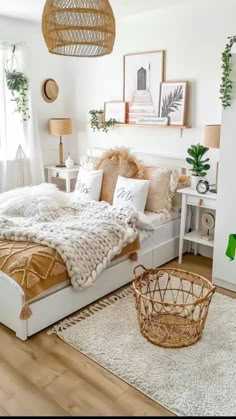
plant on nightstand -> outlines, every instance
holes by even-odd
[[[203,159],[209,148],[204,146],[199,143],[196,145],[191,145],[191,146],[187,151],[187,153],[191,156],[186,158],[187,163],[191,165],[192,167],[191,171],[192,171],[191,182],[191,186],[194,190],[195,189],[197,184],[202,178],[206,176],[207,172],[210,168],[210,166],[208,163],[210,159],[209,158]]]

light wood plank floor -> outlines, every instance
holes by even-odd
[[[3,326],[0,326],[0,416],[47,416],[153,416],[172,416],[170,412],[110,373],[85,356],[68,345],[55,336],[48,336],[44,331],[30,338],[26,343],[17,339],[12,332]],[[212,260],[198,256],[185,255],[181,267],[176,260],[167,265],[180,268],[198,273],[210,279],[212,270]],[[235,297],[235,293],[224,292],[228,295]]]

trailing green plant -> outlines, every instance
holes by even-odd
[[[12,100],[16,102],[16,106],[15,111],[22,115],[22,119],[25,123],[30,117],[28,105],[28,79],[24,73],[15,69],[11,71],[7,70],[6,71],[6,81],[8,89],[10,90],[13,97],[13,99]]]
[[[221,56],[222,64],[222,74],[220,90],[220,100],[221,98],[223,108],[227,108],[227,107],[231,106],[232,96],[233,83],[231,79],[232,66],[231,59],[232,56],[231,51],[233,45],[236,41],[236,36],[231,36],[233,37],[228,37],[229,40]]]
[[[98,131],[102,130],[103,132],[107,133],[109,129],[110,128],[116,124],[116,119],[112,118],[108,119],[110,120],[105,120],[104,115],[104,111],[102,110],[92,110],[88,113],[91,115],[90,122],[91,127],[95,133],[96,129]]]
[[[183,86],[180,86],[176,87],[173,93],[171,92],[162,99],[161,110],[161,117],[169,117],[170,113],[174,112],[179,109],[182,103],[183,97]]]
[[[191,171],[193,176],[197,176],[202,177],[206,176],[207,172],[210,168],[210,166],[207,162],[211,159],[208,158],[204,159],[203,158],[209,149],[209,148],[204,146],[199,143],[196,145],[191,145],[191,146],[187,151],[187,153],[191,156],[186,158],[187,163],[191,165],[192,167]]]

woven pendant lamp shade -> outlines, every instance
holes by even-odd
[[[42,31],[47,46],[50,53],[69,56],[92,57],[107,55],[112,52],[115,39],[116,30],[114,14],[108,0],[47,0],[44,7],[42,19]]]

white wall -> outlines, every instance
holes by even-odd
[[[79,137],[80,155],[85,152],[88,144],[94,147],[105,147],[126,145],[132,147],[135,151],[174,155],[185,156],[187,147],[193,143],[203,142],[204,125],[221,123],[221,104],[219,98],[219,90],[221,75],[221,54],[227,41],[227,37],[236,33],[236,0],[194,0],[189,3],[160,11],[133,16],[117,23],[117,34],[114,52],[109,56],[91,59],[80,59],[77,63],[78,74],[77,85],[77,102],[79,125]],[[127,53],[153,50],[166,49],[166,80],[188,80],[190,84],[189,123],[193,128],[185,131],[181,140],[179,130],[170,129],[117,127],[107,134],[93,133],[87,123],[89,119],[88,111],[92,109],[102,108],[105,101],[123,99],[123,55]],[[211,182],[215,180],[215,161],[218,157],[218,150],[211,150],[213,172],[210,177]]]
[[[65,159],[69,150],[73,159],[78,161],[77,125],[73,91],[73,84],[70,73],[70,69],[73,68],[73,63],[67,58],[49,54],[43,39],[40,24],[32,23],[14,19],[10,19],[0,16],[0,41],[6,40],[14,43],[25,42],[29,50],[30,72],[30,80],[33,91],[33,98],[38,114],[39,125],[44,164],[58,163],[58,147],[59,139],[49,135],[47,128],[48,119],[52,117],[73,117],[74,134],[63,138]],[[56,101],[52,103],[48,103],[43,100],[41,93],[42,83],[48,78],[54,78],[57,82],[59,86],[59,95]]]
[[[233,98],[231,106],[223,111],[222,121],[220,159],[219,170],[219,181],[217,205],[216,231],[215,240],[213,274],[213,280],[214,284],[218,285],[231,290],[236,291],[236,255],[232,251],[232,259],[225,255],[230,235],[236,235],[236,219],[235,210],[236,204],[235,183],[235,179],[236,131],[235,117],[236,113],[236,54],[232,54],[232,59],[233,69],[231,77],[233,82]]]

